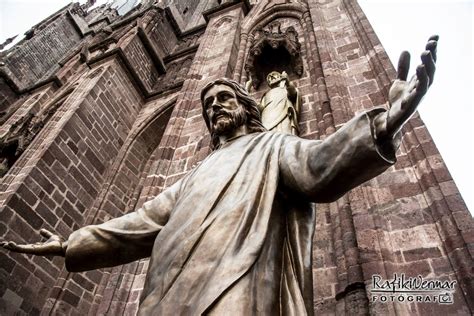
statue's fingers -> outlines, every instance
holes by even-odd
[[[417,86],[417,90],[420,89],[427,89],[428,84],[429,82],[429,78],[426,71],[426,68],[424,64],[422,64],[417,67],[416,72],[417,78],[419,82],[418,82]]]
[[[55,235],[56,234],[54,234],[46,229],[42,228],[44,229],[40,229],[39,234],[40,232],[40,235],[46,238],[49,238]]]
[[[418,81],[417,76],[416,74],[413,74],[410,79],[409,81],[405,82],[406,83],[405,90],[409,92],[416,88],[416,86]]]
[[[10,250],[12,250],[16,248],[17,246],[17,244],[15,242],[11,241],[7,242],[6,242],[4,246],[6,248]]]
[[[25,253],[30,254],[35,254],[36,252],[37,246],[31,245],[15,245],[15,249],[11,249],[17,252]]]
[[[27,244],[21,245],[15,244],[14,249],[11,250],[22,253],[31,254],[42,254],[47,247],[48,246],[42,243],[38,243],[36,244]]]
[[[409,52],[407,51],[403,51],[400,55],[398,62],[397,71],[397,79],[404,81],[408,80],[407,79],[410,65],[410,61],[411,57]]]
[[[418,80],[416,88],[414,92],[416,94],[416,98],[417,104],[421,99],[426,93],[428,89],[429,83],[429,78],[427,74],[426,69],[424,65],[419,65],[416,70],[416,72]]]
[[[397,79],[401,80],[406,81],[408,75],[410,63],[410,56],[409,52],[405,51],[403,51],[400,56],[398,63],[397,74]]]
[[[437,43],[439,39],[439,36],[437,35],[431,35],[428,41],[427,48],[428,50],[432,51],[432,56],[434,61],[436,62],[437,58]]]
[[[6,249],[9,249],[10,250],[9,246],[10,242],[5,241],[1,241],[3,242],[0,242],[0,246]]]
[[[429,84],[430,86],[433,82],[436,68],[434,60],[433,60],[431,52],[427,50],[428,51],[423,52],[421,56],[421,59],[426,71],[429,80]]]
[[[433,40],[429,40],[427,44],[426,45],[425,49],[431,52],[432,57],[434,61],[435,62],[436,62],[437,56],[437,41]]]
[[[15,242],[10,241],[8,242],[3,242],[2,245],[5,249],[7,249],[11,251],[21,252],[22,247],[21,246],[16,244]]]

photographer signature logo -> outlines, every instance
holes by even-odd
[[[392,279],[386,280],[379,275],[372,275],[371,298],[372,302],[399,302],[404,303],[417,302],[426,303],[449,304],[453,304],[453,295],[455,291],[456,280],[453,281],[447,280],[425,279],[419,275],[415,277],[407,277],[403,274],[394,274]]]

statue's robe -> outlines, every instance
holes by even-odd
[[[372,117],[380,110],[373,110],[356,117],[324,141],[305,140],[292,135],[268,132],[248,134],[227,142],[211,154],[196,168],[137,211],[99,225],[88,226],[74,232],[69,238],[66,253],[66,266],[69,271],[81,271],[127,263],[142,258],[151,257],[138,315],[193,315],[197,314],[236,315],[304,315],[313,313],[311,255],[314,215],[310,202],[331,202],[350,189],[382,172],[394,162],[394,146],[390,144],[376,144],[371,129]]]
[[[290,98],[285,82],[282,80],[278,86],[272,88],[263,96],[259,106],[263,126],[269,131],[285,133],[296,135],[299,135],[298,120],[298,114],[300,110],[300,102],[298,90],[295,95]]]

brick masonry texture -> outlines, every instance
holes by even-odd
[[[28,116],[49,109],[53,112],[23,153],[0,181],[0,239],[29,243],[39,241],[38,230],[43,227],[65,236],[83,225],[99,223],[134,210],[183,176],[210,153],[210,137],[201,116],[200,91],[204,84],[220,77],[232,78],[244,84],[249,78],[244,68],[255,32],[273,22],[279,22],[282,30],[292,27],[297,31],[304,74],[291,76],[303,98],[300,124],[301,136],[310,139],[324,139],[356,114],[374,106],[385,106],[390,85],[395,76],[395,71],[368,20],[355,0],[257,1],[210,1],[165,1],[157,5],[148,0],[122,17],[107,6],[89,10],[87,5],[68,5],[34,27],[29,37],[8,51],[0,53],[0,136],[6,135]],[[450,314],[468,315],[474,311],[473,251],[474,233],[473,221],[423,122],[417,115],[405,126],[402,144],[397,156],[398,162],[385,173],[353,190],[334,203],[317,205],[317,217],[313,251],[314,299],[315,312],[320,315],[411,314],[417,315]],[[68,315],[133,315],[137,310],[148,264],[147,259],[116,267],[81,273],[67,273],[62,258],[36,257],[0,251],[0,315],[32,315],[39,314]],[[374,273],[390,279],[394,273],[458,281],[453,305],[417,303],[374,303],[370,300],[371,278]],[[263,84],[250,92],[258,101],[268,88]]]

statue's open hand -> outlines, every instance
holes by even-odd
[[[30,244],[20,245],[15,243],[11,241],[4,241],[0,243],[2,247],[11,251],[22,253],[32,254],[39,255],[51,255],[64,256],[64,242],[62,238],[56,235],[45,229],[41,229],[40,233],[43,237],[48,238],[45,242],[39,242],[34,244]]]
[[[429,87],[433,82],[435,70],[437,41],[439,37],[436,35],[430,37],[425,50],[421,55],[422,63],[417,67],[415,75],[408,82],[407,78],[410,65],[410,54],[406,51],[401,54],[398,65],[397,78],[392,85],[389,94],[390,109],[385,117],[384,128],[379,129],[380,132],[379,137],[393,137],[403,126],[408,119],[413,115]]]

